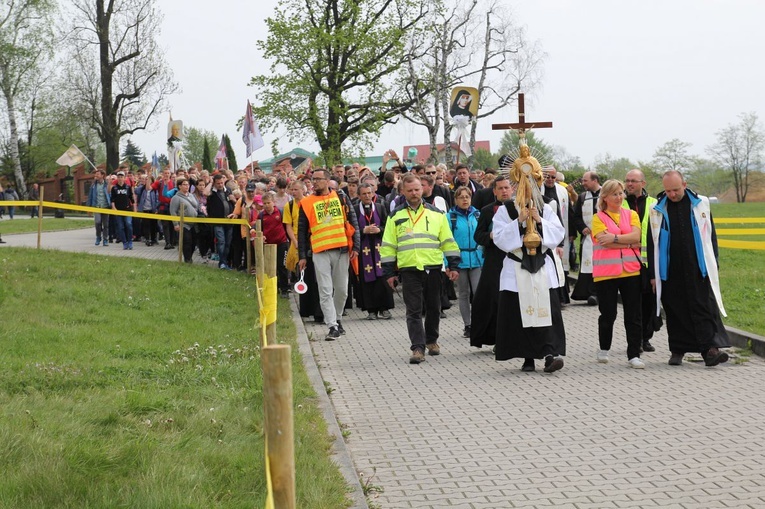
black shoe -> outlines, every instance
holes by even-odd
[[[683,364],[684,353],[680,353],[672,352],[671,356],[668,362],[668,365],[674,366],[678,366]]]
[[[642,350],[645,352],[653,352],[655,351],[655,347],[652,345],[651,345],[650,341],[644,341],[642,345]]]
[[[169,250],[174,248],[174,246],[172,244],[166,243],[164,247],[164,250]]]
[[[384,311],[379,311],[378,314],[379,318],[383,319],[388,320],[392,318],[392,316],[389,310],[382,310]]]
[[[334,327],[330,327],[328,332],[324,339],[327,341],[333,341],[340,338],[340,333],[337,326],[332,326]]]
[[[337,324],[337,328],[339,332],[340,335],[346,335],[346,332],[342,325],[340,321],[338,321]]]
[[[551,355],[545,356],[545,363],[544,372],[549,373],[562,369],[564,365],[564,361],[560,358],[556,358]]]
[[[347,317],[348,315],[347,310],[343,310],[342,315],[340,316],[344,317]]]
[[[463,337],[468,338],[470,338],[471,332],[471,326],[469,325],[464,326]]]
[[[598,298],[595,296],[590,296],[587,300],[587,304],[591,306],[595,306],[598,305]]]
[[[706,366],[711,367],[728,361],[729,357],[727,353],[722,351],[715,347],[708,350],[703,356]]]
[[[447,317],[445,312],[443,311],[441,311],[440,314],[440,319],[446,319]]]
[[[534,372],[535,370],[535,364],[534,359],[525,359],[525,360],[522,366],[521,371],[526,372]]]
[[[376,320],[377,318],[377,314],[374,312],[368,312],[368,314],[366,318],[366,320]]]

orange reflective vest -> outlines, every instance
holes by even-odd
[[[593,269],[592,274],[593,278],[620,276],[624,272],[632,274],[640,272],[641,262],[634,249],[626,247],[620,249],[603,247],[593,239]],[[608,232],[616,235],[627,234],[632,231],[631,220],[632,210],[621,208],[618,226],[604,211],[597,212],[600,219],[606,227]]]
[[[329,194],[320,196],[313,195],[305,197],[301,200],[299,205],[303,210],[309,222],[311,235],[311,249],[315,253],[337,248],[347,248],[348,242],[345,226],[346,218],[342,202],[335,191],[331,190]]]

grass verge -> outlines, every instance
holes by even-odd
[[[260,351],[254,324],[257,314],[253,279],[238,273],[173,263],[13,248],[0,252],[0,305],[4,316],[0,323],[0,364],[0,456],[0,507],[27,508],[49,507],[236,508],[264,507],[265,492]],[[276,337],[293,345],[293,373],[298,507],[347,508],[346,483],[329,457],[330,440],[294,343],[295,331],[287,303],[281,299]]]
[[[85,218],[81,219],[58,218],[44,217],[42,223],[42,231],[46,232],[57,231],[72,230],[93,227],[93,220]],[[32,233],[37,231],[38,227],[38,219],[24,219],[17,219],[4,221],[0,222],[0,234],[4,235],[22,233]]]

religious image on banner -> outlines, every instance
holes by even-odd
[[[456,87],[452,90],[450,102],[451,106],[449,112],[451,117],[466,116],[470,121],[477,115],[479,102],[479,93],[477,89],[473,87],[461,87]]]
[[[183,122],[180,120],[174,120],[170,119],[167,130],[167,144],[169,167],[174,174],[179,169],[183,168],[183,152],[182,148],[183,144]]]

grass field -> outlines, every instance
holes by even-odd
[[[257,333],[254,328],[257,312],[253,279],[237,272],[214,271],[202,266],[23,249],[7,248],[0,251],[0,339],[0,471],[0,508],[78,507],[99,508],[129,507],[152,508],[263,508],[265,497],[261,372]],[[298,508],[346,508],[346,484],[329,457],[330,442],[312,390],[303,371],[297,350],[293,347],[293,364]],[[285,300],[280,300],[277,338],[294,345],[295,330]]]
[[[61,218],[43,217],[42,230],[46,232],[78,229],[93,226],[93,219],[83,219]],[[0,234],[4,235],[20,233],[30,233],[38,231],[38,219],[23,219],[5,220],[0,223]]]
[[[724,304],[728,315],[723,321],[729,325],[765,336],[765,251],[721,248],[719,257],[721,284]],[[716,228],[765,228],[765,203],[747,203],[743,204],[712,204],[713,217],[717,219],[748,217],[764,219],[761,224],[718,224]],[[731,235],[718,237],[724,239],[765,242],[765,235]]]

